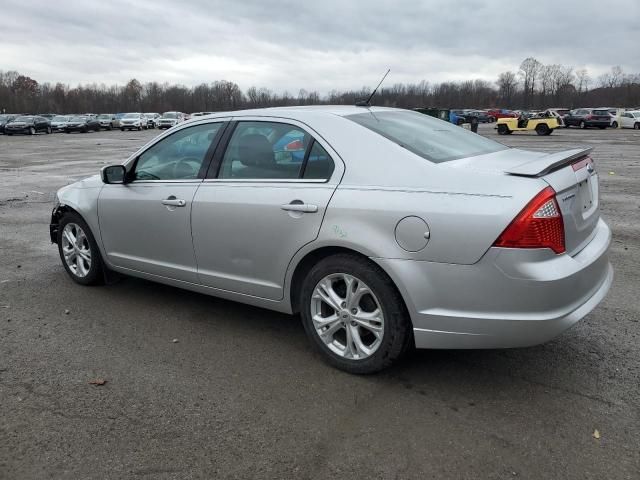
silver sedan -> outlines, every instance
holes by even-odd
[[[607,254],[612,234],[598,212],[598,176],[587,149],[548,154],[513,149],[437,119],[407,110],[338,106],[263,109],[210,115],[180,124],[155,138],[120,165],[107,166],[97,175],[60,189],[51,219],[51,240],[58,245],[62,263],[73,280],[82,285],[101,283],[121,273],[291,314],[299,314],[310,340],[333,366],[355,373],[370,373],[389,366],[410,348],[501,348],[533,345],[552,339],[588,314],[605,297],[614,276]]]

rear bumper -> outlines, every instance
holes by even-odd
[[[525,347],[542,343],[552,339],[576,323],[594,309],[607,293],[613,280],[613,270],[608,259],[608,249],[611,239],[610,228],[600,219],[593,240],[576,256],[556,255],[549,250],[491,248],[480,261],[472,265],[460,265],[401,260],[375,259],[390,274],[403,295],[412,319],[416,346],[420,348],[449,348],[453,349]]]

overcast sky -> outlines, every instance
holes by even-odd
[[[123,83],[134,77],[143,82],[156,80],[190,85],[224,79],[237,82],[243,90],[253,85],[297,94],[300,88],[322,92],[374,85],[388,67],[392,69],[387,83],[455,80],[482,78],[493,81],[504,70],[515,70],[524,58],[532,55],[544,63],[560,63],[588,69],[593,79],[614,65],[621,65],[625,72],[640,72],[640,0],[544,0],[526,1],[461,0],[457,1],[299,0],[257,0],[253,1],[175,0],[96,1],[78,0],[0,0],[0,70],[16,70],[41,82],[88,83]]]

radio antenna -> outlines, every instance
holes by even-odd
[[[390,72],[389,68],[386,73],[384,75],[379,83],[367,99],[366,101],[361,100],[361,101],[356,102],[356,106],[367,107],[371,106],[370,103],[371,100],[377,92],[378,89],[381,85],[387,76]]]

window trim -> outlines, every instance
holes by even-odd
[[[160,183],[179,183],[200,182],[204,179],[220,141],[228,127],[229,123],[229,119],[223,119],[219,121],[209,121],[190,125],[186,125],[182,128],[162,136],[153,143],[137,154],[131,164],[131,168],[127,172],[126,176],[127,180],[125,184]],[[136,180],[134,176],[139,159],[143,155],[156,145],[175,135],[187,129],[204,125],[216,124],[217,122],[222,124],[216,133],[204,156],[202,164],[195,179],[164,179],[156,180],[150,179],[140,180]]]

